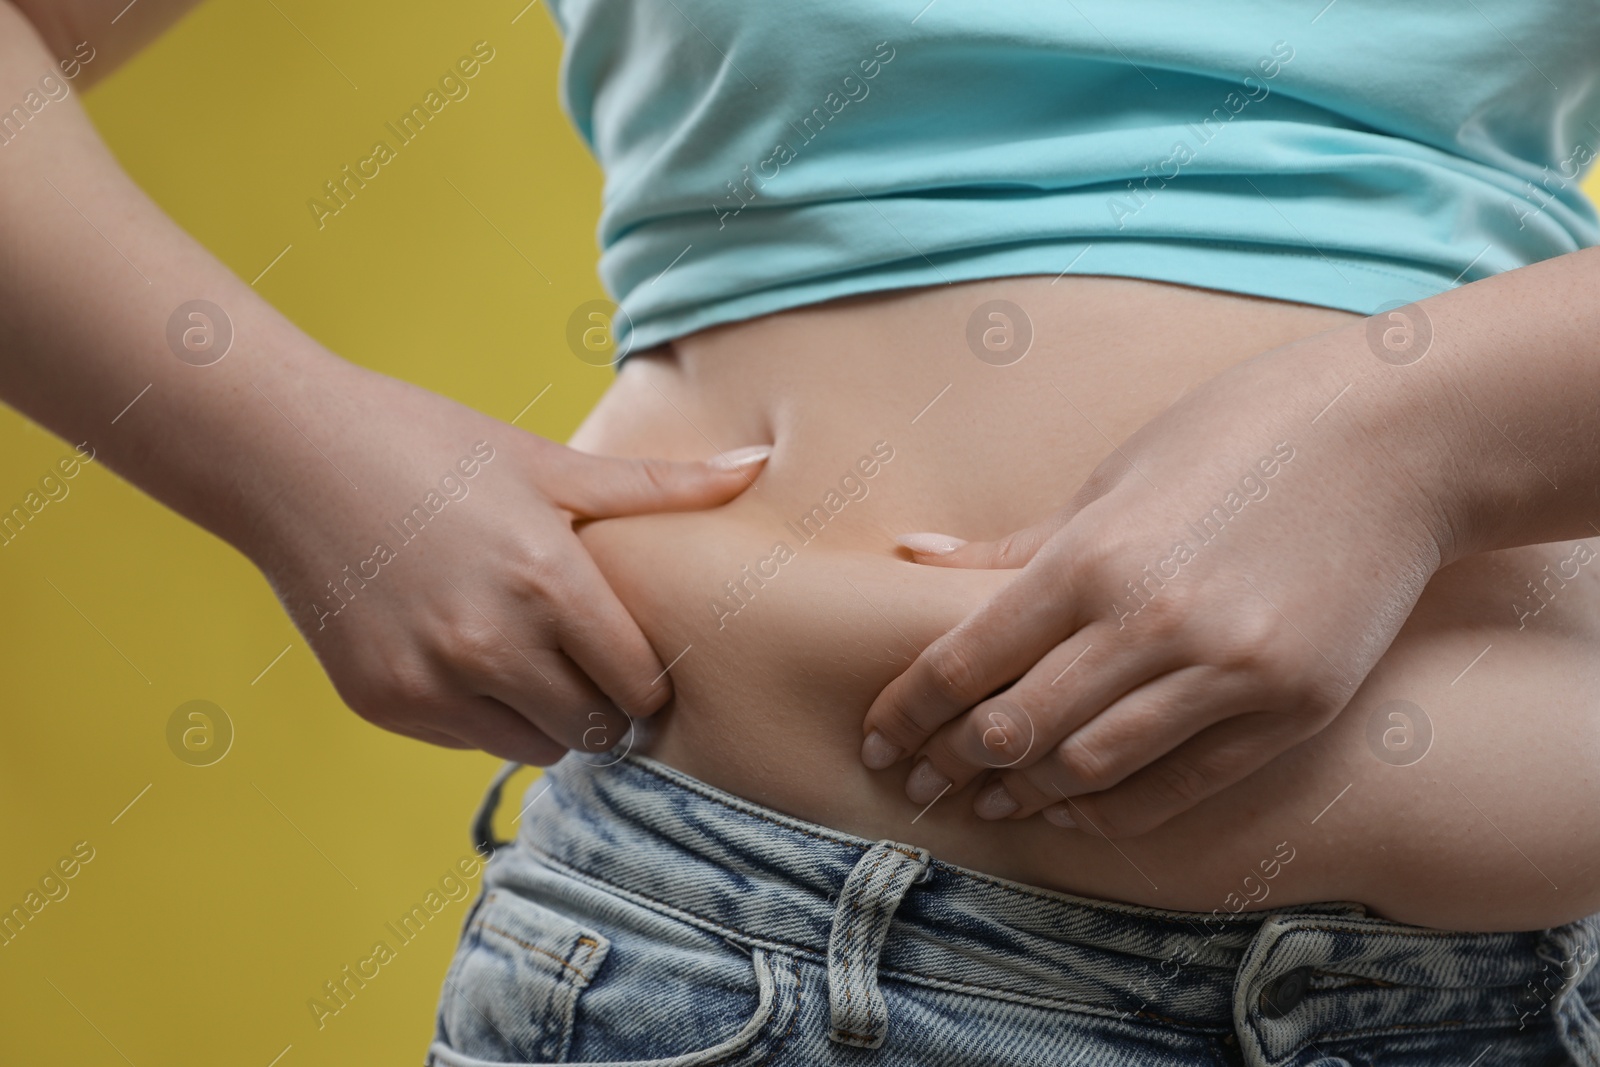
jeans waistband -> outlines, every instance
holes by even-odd
[[[1595,986],[1600,916],[1544,931],[1458,934],[1372,918],[1360,904],[1336,902],[1218,916],[1093,900],[1007,881],[933,859],[897,888],[877,965],[879,976],[1020,1002],[1207,1030],[1234,1031],[1265,1061],[1313,1032],[1326,1033],[1346,1016],[1361,1029],[1429,1022],[1503,1023],[1584,1009],[1574,989]],[[927,855],[913,846],[877,843],[788,817],[714,788],[647,758],[631,756],[603,769],[569,756],[531,787],[517,843],[561,871],[744,944],[828,959],[831,934],[857,865],[875,849]]]

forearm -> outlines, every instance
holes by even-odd
[[[178,227],[123,174],[72,95],[44,106],[14,138],[0,145],[0,231],[5,234],[0,273],[0,397],[75,444],[86,441],[96,454],[152,495],[241,547],[266,518],[298,466],[323,463],[299,431],[315,440],[318,427],[338,418],[341,384],[364,373],[335,358],[298,330]],[[0,101],[22,100],[56,64],[44,44],[14,9],[0,4]],[[233,333],[232,347],[220,361],[204,367],[180,359],[168,342],[169,320],[180,306],[198,297],[224,308]]]
[[[45,46],[61,64],[61,69],[80,91],[101,80],[156,38],[199,1],[189,0],[79,0],[0,0],[8,17],[14,7],[30,21]]]
[[[1420,302],[1395,319],[1379,316],[1318,340],[1307,353],[1320,360],[1330,402],[1345,384],[1351,388],[1318,421],[1347,424],[1355,441],[1365,436],[1386,454],[1386,462],[1432,499],[1420,503],[1433,517],[1443,563],[1477,552],[1600,534],[1600,249],[1588,249],[1480,281]],[[1382,333],[1393,328],[1398,352],[1384,346]],[[1429,330],[1432,338],[1421,358],[1414,358]]]

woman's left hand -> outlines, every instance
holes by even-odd
[[[995,541],[963,543],[946,535],[910,535],[902,541],[920,564],[1022,570],[1013,582],[930,646],[876,698],[865,719],[862,761],[876,770],[913,755],[907,795],[921,805],[992,770],[974,805],[980,817],[1023,818],[1041,811],[1054,823],[1113,838],[1145,833],[1248,774],[1327,725],[1348,702],[1406,620],[1430,578],[1457,547],[1447,411],[1407,409],[1400,367],[1373,357],[1364,322],[1257,356],[1204,383],[1140,429],[1098,467],[1067,506],[1036,525]]]

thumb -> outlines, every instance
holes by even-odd
[[[912,533],[896,536],[897,543],[910,551],[913,562],[936,566],[977,569],[1014,569],[1024,567],[1057,529],[1058,523],[1041,523],[1012,533],[996,540],[968,542],[945,534],[933,533]]]
[[[635,459],[595,456],[568,449],[543,486],[553,501],[581,518],[593,519],[660,511],[698,510],[723,504],[753,485],[756,474],[773,450],[771,445],[756,445],[720,453],[705,462],[679,462],[651,458]]]

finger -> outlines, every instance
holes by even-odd
[[[651,458],[633,459],[594,456],[557,445],[540,458],[548,461],[539,483],[553,502],[583,518],[592,519],[660,511],[695,510],[721,505],[748,488],[771,453],[772,446],[760,445],[721,452],[706,462],[677,462]]]
[[[439,668],[455,680],[458,687],[508,706],[555,741],[572,748],[586,748],[603,733],[615,739],[626,733],[626,716],[583,668],[558,647],[546,647],[551,639],[543,610],[506,610],[503,600],[482,605],[451,581],[450,585],[470,609],[442,633],[446,634],[436,654]],[[538,591],[545,610],[592,602],[613,604],[633,633],[618,632],[615,654],[635,656],[633,668],[641,674],[657,661],[652,651],[602,579],[591,557],[575,542],[567,556],[571,568],[542,575]],[[589,579],[573,585],[569,576],[572,570]]]
[[[588,672],[559,649],[540,648],[541,634],[533,633],[517,638],[484,614],[488,628],[475,630],[471,650],[456,655],[447,666],[465,688],[510,708],[552,740],[568,748],[594,752],[603,751],[625,734],[629,719],[595,683]],[[646,643],[642,649],[649,663],[656,659]],[[601,584],[606,596],[611,592]]]
[[[919,532],[897,535],[896,542],[909,551],[913,562],[927,565],[977,569],[1012,569],[1024,567],[1066,520],[1053,516],[1045,522],[1019,530],[997,540],[987,541],[965,541],[948,534]]]
[[[435,722],[436,728],[445,730],[470,746],[502,758],[536,766],[547,766],[559,760],[567,748],[551,738],[515,711],[499,701],[487,696],[475,696],[466,699]]]
[[[389,732],[414,740],[441,747],[456,749],[469,749],[473,746],[451,735],[423,725],[407,723],[384,723],[381,728]]]
[[[470,744],[448,734],[423,727],[415,727],[410,730],[403,732],[417,740],[440,747],[462,750],[472,748]]]
[[[557,641],[560,648],[616,707],[636,718],[651,715],[671,698],[671,684],[667,668],[650,645],[637,623],[618,599],[587,551],[573,561],[569,587],[556,603],[582,606],[582,611],[572,613],[558,621]],[[682,650],[671,652],[676,657]]]
[[[1059,567],[1048,570],[1032,567],[922,651],[913,663],[878,694],[863,721],[865,737],[861,757],[866,766],[880,770],[908,753],[916,752],[935,730],[1023,674],[1079,627],[1078,613],[1067,599],[1068,579]]]
[[[500,675],[486,680],[479,692],[510,708],[565,748],[591,753],[604,752],[624,736],[629,728],[629,718],[596,687],[583,670],[563,654],[557,652],[540,655],[537,677],[530,679],[526,671],[516,669],[521,662],[506,665],[511,669]]]
[[[1292,716],[1263,711],[1234,716],[1214,725],[1109,790],[1063,800],[1043,810],[1046,818],[1057,825],[1112,839],[1127,837],[1149,832],[1208,797],[1246,777],[1307,736],[1304,724]]]
[[[1250,707],[1251,698],[1260,699],[1248,679],[1207,666],[1187,666],[1145,681],[1087,720],[1081,727],[1065,731],[1065,736],[1028,765],[1007,770],[975,800],[975,809],[982,818],[1026,817],[1062,799],[1107,790],[1173,750],[1203,730]]]
[[[638,717],[650,715],[670,699],[671,689],[663,664],[577,537],[569,532],[563,534],[569,541],[553,554],[563,565],[539,570],[521,589],[521,609],[513,616],[491,604],[494,618],[457,586],[456,591],[471,608],[468,624],[459,629],[458,643],[442,655],[445,667],[455,669],[479,691],[527,713],[530,721],[576,747],[596,722],[586,716],[600,711],[615,728],[622,713]],[[553,635],[549,633],[551,612],[556,612]]]
[[[1152,642],[1133,643],[1122,640],[1114,629],[1108,637],[1104,628],[1089,628],[1071,637],[1042,659],[1023,679],[1003,693],[981,703],[935,732],[920,752],[944,778],[960,788],[983,771],[1025,767],[1046,761],[1059,743],[1132,690],[1178,665],[1175,651]],[[920,777],[926,782],[930,776],[925,770]]]

